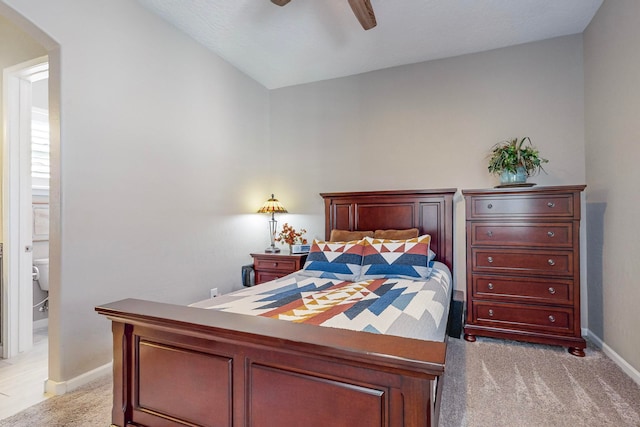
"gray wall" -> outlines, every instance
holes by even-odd
[[[254,213],[272,191],[263,177],[268,176],[268,91],[266,89],[131,0],[99,1],[95,0],[7,0],[3,1],[60,44],[60,60],[52,64],[54,77],[59,75],[63,83],[50,79],[53,93],[59,92],[61,140],[50,202],[52,221],[59,211],[59,236],[55,224],[51,231],[50,351],[49,380],[61,383],[111,361],[110,322],[93,312],[96,305],[129,297],[184,304],[206,298],[212,286],[225,293],[240,285],[240,266],[251,261],[250,252],[267,246],[266,219]]]
[[[487,156],[493,144],[508,138],[528,136],[550,162],[545,168],[548,173],[534,177],[531,181],[547,185],[580,184],[585,183],[584,146],[584,112],[582,36],[575,35],[481,53],[393,68],[350,77],[279,89],[271,92],[271,139],[274,152],[278,153],[274,186],[297,204],[291,211],[306,213],[308,217],[295,219],[315,236],[324,237],[322,200],[317,193],[335,191],[456,187],[460,189],[492,187],[499,182],[487,172]],[[456,207],[455,249],[456,253],[456,288],[464,289],[465,268],[464,205],[459,202]],[[300,166],[292,168],[277,168],[278,164]]]
[[[638,222],[640,199],[637,194],[640,172],[636,162],[640,156],[640,130],[639,123],[640,101],[640,51],[637,44],[640,39],[640,3],[636,0],[606,0],[584,33],[585,68],[587,197],[588,211],[596,215],[596,220],[589,223],[590,247],[596,253],[589,258],[596,264],[590,267],[595,274],[589,276],[589,303],[600,310],[590,310],[589,322],[594,324],[592,331],[610,348],[629,363],[638,372],[640,368],[640,312],[637,305],[640,300],[640,264],[637,259],[640,252],[640,229]]]

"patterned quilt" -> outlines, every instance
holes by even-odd
[[[427,280],[418,281],[406,279],[376,279],[357,282],[341,281],[336,279],[318,278],[293,274],[286,277],[195,304],[193,306],[242,314],[263,316],[289,321],[339,328],[435,341],[444,340],[451,290],[451,276],[447,267],[437,262],[433,271]]]

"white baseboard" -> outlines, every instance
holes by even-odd
[[[602,349],[604,344],[602,340],[588,329],[584,328],[582,328],[582,336],[588,339],[599,348]]]
[[[585,336],[592,342],[597,346],[611,359],[635,382],[640,386],[640,372],[632,366],[616,352],[610,347],[605,343],[603,342],[601,338],[594,334],[590,330],[586,330]]]
[[[74,390],[96,379],[106,375],[110,375],[112,372],[112,361],[106,364],[69,380],[60,382],[55,381],[48,379],[45,382],[45,392],[54,395],[61,395]]]

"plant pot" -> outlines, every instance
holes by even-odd
[[[527,177],[526,171],[524,167],[516,167],[516,173],[508,171],[502,172],[500,176],[500,185],[517,184],[521,184],[526,183]]]

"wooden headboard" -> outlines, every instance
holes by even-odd
[[[447,265],[453,273],[453,199],[456,189],[438,189],[436,190],[412,190],[357,192],[321,193],[325,204],[325,239],[329,238],[332,229],[355,231],[360,231],[384,229],[397,229],[418,228],[421,234],[431,234],[431,248],[437,255],[437,260]]]

